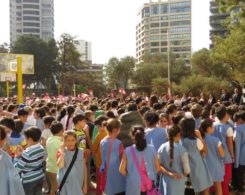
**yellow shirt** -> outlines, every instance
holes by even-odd
[[[92,150],[95,151],[95,162],[96,168],[100,168],[102,161],[101,157],[100,144],[101,140],[108,135],[106,130],[102,130],[104,131],[99,131],[95,138],[94,142],[92,146]]]

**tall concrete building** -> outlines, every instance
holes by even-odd
[[[79,40],[75,42],[76,44],[77,49],[78,51],[81,55],[81,61],[84,61],[92,63],[92,43],[84,40]]]
[[[54,4],[53,0],[10,0],[10,43],[14,43],[17,39],[19,35],[20,36],[26,34],[31,34],[38,37],[42,38],[44,40],[49,40],[49,39],[54,37]]]
[[[192,5],[192,0],[160,0],[154,1],[150,0],[150,2],[143,5],[138,14],[139,21],[136,27],[136,57],[138,63],[142,61],[142,56],[146,53],[159,53],[157,52],[168,53],[168,45],[170,50],[175,53],[176,57],[184,59],[188,63],[191,56],[192,36],[191,37],[192,29],[191,15]]]

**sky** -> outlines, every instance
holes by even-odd
[[[92,59],[93,63],[104,63],[108,62],[109,58],[114,57],[122,58],[128,55],[135,56],[136,44],[136,32],[135,32],[137,21],[137,14],[140,8],[145,3],[150,1],[148,0],[54,0],[55,29],[55,37],[57,40],[62,33],[68,33],[78,38],[76,39],[81,39],[92,42]],[[209,32],[210,28],[209,23],[209,0],[193,0],[192,5],[192,50],[196,51],[204,47],[208,48],[210,43],[209,36]],[[9,0],[0,0],[0,22],[1,26],[0,31],[0,44],[5,43],[9,43]]]

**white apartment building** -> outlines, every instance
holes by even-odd
[[[83,61],[92,62],[92,43],[84,40],[77,40],[75,43],[78,51],[81,55],[81,59],[80,57],[81,61]]]
[[[11,0],[9,5],[10,9],[10,43],[14,43],[19,36],[26,34],[31,34],[35,36],[39,37],[46,41],[50,39],[50,38],[54,38],[54,0]]]
[[[136,28],[136,59],[139,64],[142,60],[142,56],[146,53],[167,53],[169,47],[171,51],[175,54],[177,58],[182,58],[188,63],[191,56],[191,48],[192,44],[191,40],[192,28],[192,18],[191,14],[192,6],[192,0],[150,0],[149,3],[144,4],[138,13],[138,22]]]

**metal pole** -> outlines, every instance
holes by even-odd
[[[171,24],[170,22],[171,18],[170,13],[170,7],[171,3],[169,2],[172,0],[168,0],[168,22],[169,20],[168,24],[167,37],[168,49],[167,47],[168,53],[168,84],[170,89],[171,80],[170,77],[170,28]]]
[[[10,86],[9,87],[10,81],[8,80],[6,80],[6,94],[7,98],[9,98]]]
[[[73,87],[74,97],[76,97],[76,84],[74,82]]]
[[[22,57],[17,57],[17,79],[18,95],[18,104],[22,104],[23,102],[23,88],[22,73]]]

